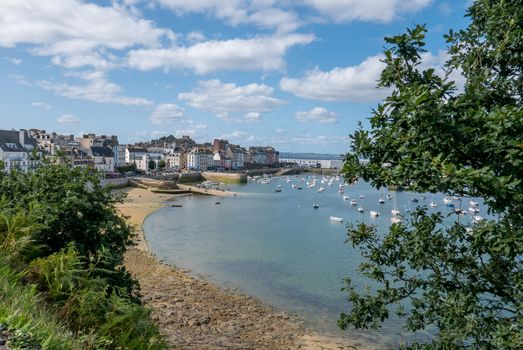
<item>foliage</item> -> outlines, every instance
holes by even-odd
[[[148,169],[150,170],[154,170],[156,167],[156,162],[154,160],[150,160],[148,163]]]
[[[115,168],[121,173],[132,172],[134,172],[138,169],[137,168],[136,164],[129,164],[131,165],[127,165]]]
[[[0,257],[0,307],[0,324],[5,324],[1,333],[8,334],[12,337],[14,344],[9,344],[10,348],[15,349],[25,343],[35,344],[36,343],[40,344],[42,349],[81,349],[82,345],[69,333],[64,325],[51,311],[41,307],[40,298],[35,288],[31,286],[21,284],[22,275],[11,268],[8,261],[4,258]]]
[[[123,267],[123,255],[128,245],[132,243],[132,231],[116,210],[115,205],[122,197],[99,186],[99,174],[87,169],[73,169],[63,165],[48,164],[31,174],[14,171],[8,174],[0,173],[0,321],[8,324],[13,334],[20,331],[20,335],[12,339],[19,349],[34,343],[44,349],[164,349],[165,345],[150,317],[148,309],[141,306],[136,283]],[[69,335],[62,345],[55,345],[60,337],[56,332]],[[46,320],[37,319],[41,313],[45,315]],[[45,322],[52,324],[48,329]]]
[[[39,230],[33,230],[29,238],[41,249],[40,256],[45,256],[59,251],[72,242],[80,254],[86,257],[86,263],[98,261],[102,251],[110,252],[110,258],[104,259],[105,269],[100,269],[101,277],[107,278],[111,286],[119,286],[127,288],[130,293],[137,287],[123,267],[123,255],[128,245],[132,243],[132,229],[115,209],[115,205],[121,198],[100,186],[99,174],[88,169],[72,168],[62,165],[48,164],[32,173],[13,172],[9,174],[0,174],[0,191],[2,198],[0,209],[17,209],[32,216]],[[103,272],[111,271],[110,275]]]
[[[164,161],[163,159],[158,162],[158,166],[161,170],[162,169],[166,167],[166,164],[165,159]]]
[[[360,267],[364,275],[376,281],[378,286],[374,291],[360,292],[348,278],[346,289],[353,310],[342,314],[338,323],[343,330],[350,325],[361,328],[376,327],[394,311],[405,320],[406,329],[413,331],[436,326],[440,333],[431,343],[411,346],[415,348],[486,348],[523,349],[523,124],[522,84],[523,50],[523,3],[518,1],[477,0],[467,12],[472,22],[467,29],[447,35],[450,57],[445,78],[438,76],[433,69],[421,70],[421,55],[424,51],[425,27],[417,26],[404,34],[385,39],[390,46],[385,52],[385,67],[378,85],[392,89],[391,93],[375,110],[370,120],[371,130],[361,128],[352,135],[351,151],[347,155],[343,171],[350,182],[360,177],[377,187],[401,185],[412,191],[427,192],[442,192],[450,195],[482,197],[495,219],[467,227],[458,220],[448,228],[442,224],[443,214],[428,214],[423,207],[413,212],[409,223],[392,225],[388,233],[377,232],[376,228],[362,224],[349,226],[349,242],[360,249],[366,261]],[[461,71],[466,81],[463,89],[458,89],[451,78]],[[408,308],[396,307],[407,301]]]

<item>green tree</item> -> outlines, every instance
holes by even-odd
[[[159,161],[158,164],[159,169],[163,169],[167,166],[166,165],[165,159],[164,161],[163,159]]]
[[[0,211],[16,209],[30,215],[39,229],[32,232],[30,238],[39,249],[38,256],[47,256],[57,252],[72,243],[81,255],[86,258],[86,263],[99,261],[103,255],[103,262],[99,271],[108,273],[100,277],[106,278],[111,286],[126,288],[131,294],[136,286],[123,267],[123,256],[128,245],[132,243],[132,229],[118,213],[115,206],[121,198],[107,188],[101,188],[99,174],[89,169],[71,168],[65,165],[46,164],[33,173],[13,172],[8,174],[0,173]]]
[[[349,227],[348,242],[359,249],[366,261],[359,267],[362,273],[377,283],[374,289],[363,291],[356,287],[348,277],[345,289],[352,309],[341,315],[338,324],[343,329],[351,325],[358,328],[377,327],[394,312],[405,319],[405,327],[412,331],[435,327],[439,330],[437,337],[427,344],[413,344],[412,348],[443,349],[473,348],[492,349],[523,349],[523,80],[523,1],[478,0],[469,9],[470,25],[464,30],[447,34],[449,60],[445,77],[438,76],[433,69],[421,70],[420,66],[426,29],[419,25],[404,34],[385,39],[390,46],[385,52],[385,66],[378,84],[393,91],[376,109],[370,119],[371,130],[358,129],[351,137],[352,143],[343,169],[349,182],[360,177],[378,188],[390,185],[401,185],[412,191],[442,193],[466,197],[482,197],[494,219],[471,225],[456,220],[451,226],[442,225],[443,214],[428,214],[426,208],[419,208],[412,214],[408,223],[392,225],[388,232],[378,232],[375,227],[356,223]],[[463,89],[458,89],[448,76],[461,71],[466,81]]]
[[[156,162],[154,160],[150,160],[148,164],[148,169],[150,170],[154,170],[156,167]]]

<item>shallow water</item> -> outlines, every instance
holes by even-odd
[[[224,287],[237,288],[242,292],[256,297],[265,303],[288,312],[302,316],[306,326],[328,334],[343,335],[375,348],[384,348],[412,338],[427,339],[431,334],[421,333],[415,335],[403,333],[399,320],[391,317],[379,331],[363,331],[350,330],[341,333],[335,325],[340,313],[350,309],[342,290],[344,277],[350,276],[360,287],[370,282],[358,274],[357,268],[361,260],[360,254],[346,242],[347,223],[361,221],[374,224],[383,231],[390,225],[391,209],[398,209],[403,213],[420,205],[428,206],[431,201],[438,202],[438,207],[428,209],[434,211],[450,212],[450,208],[443,205],[443,195],[426,194],[426,199],[421,199],[421,195],[407,192],[390,192],[392,198],[383,204],[378,203],[378,198],[386,198],[387,191],[377,191],[361,181],[345,189],[345,194],[358,202],[356,206],[351,205],[349,200],[344,200],[338,190],[339,181],[330,186],[318,183],[314,189],[307,188],[305,177],[292,177],[292,182],[288,182],[283,178],[274,178],[270,184],[253,183],[226,186],[231,190],[241,193],[237,198],[220,198],[204,196],[189,196],[179,198],[176,203],[183,207],[166,207],[151,215],[144,224],[144,230],[151,249],[157,257],[182,268],[188,268],[195,274]],[[329,220],[330,216],[343,217],[344,223],[337,223]],[[369,210],[378,210],[381,215],[376,218],[369,216]],[[292,183],[301,184],[302,190],[290,188]],[[283,190],[279,194],[274,191],[279,184]],[[316,192],[321,185],[326,189],[323,193]],[[461,219],[467,222],[472,215],[466,215]],[[417,204],[410,200],[414,196],[420,200]],[[359,205],[365,209],[364,213],[357,212]],[[312,207],[313,203],[319,204],[318,210]],[[466,200],[462,206],[467,209]]]

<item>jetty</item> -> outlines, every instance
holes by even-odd
[[[239,194],[235,192],[218,189],[215,189],[205,188],[194,186],[183,184],[178,184],[179,189],[191,192],[192,193],[215,196],[226,197],[235,197],[239,196]]]

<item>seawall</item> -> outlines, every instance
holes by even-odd
[[[239,173],[207,172],[202,172],[201,177],[205,180],[218,182],[229,183],[243,183],[247,182],[247,176],[244,174]]]

